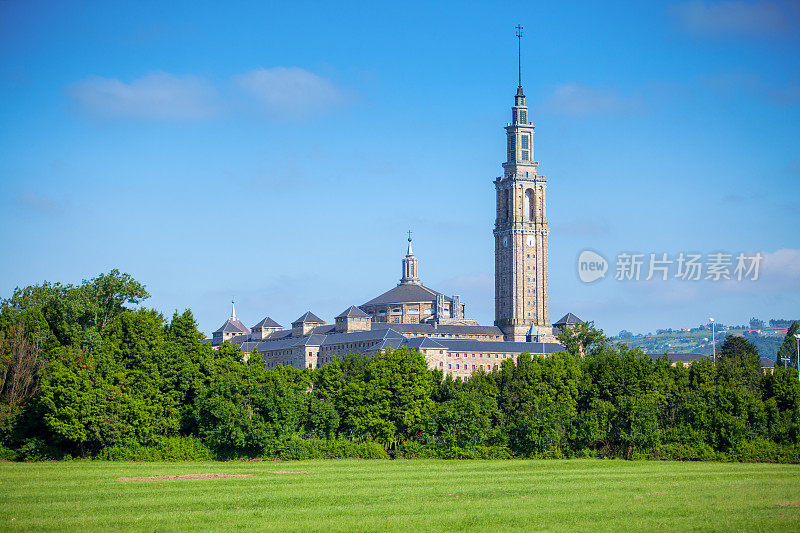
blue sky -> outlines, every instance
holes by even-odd
[[[713,314],[721,322],[742,323],[752,317],[797,317],[800,298],[800,195],[800,2],[557,3],[553,2],[428,3],[44,2],[0,1],[0,295],[45,280],[76,283],[116,267],[145,283],[153,297],[146,302],[166,314],[190,307],[207,334],[227,318],[231,296],[236,295],[238,315],[250,326],[267,315],[286,325],[308,309],[329,320],[349,305],[362,303],[397,284],[407,229],[413,229],[423,283],[446,294],[460,293],[470,316],[492,323],[494,186],[505,156],[504,131],[516,86],[516,24],[523,24],[523,84],[536,128],[535,155],[548,183],[551,320],[571,311],[611,332],[697,325]],[[758,281],[615,281],[613,264],[618,253],[720,252],[764,254]],[[580,283],[575,260],[583,249],[597,250],[612,263],[609,276],[593,284]]]

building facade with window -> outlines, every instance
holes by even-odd
[[[422,354],[431,369],[439,369],[446,375],[465,378],[478,370],[491,371],[508,359],[515,360],[521,352],[547,355],[563,349],[560,344],[543,342],[507,342],[503,340],[503,332],[495,326],[419,323],[398,324],[375,322],[359,308],[352,306],[335,318],[334,324],[326,324],[313,313],[307,312],[293,322],[291,329],[275,329],[273,320],[267,316],[248,333],[228,334],[207,339],[216,349],[225,341],[241,346],[246,358],[258,354],[271,369],[281,365],[304,369],[318,368],[350,353],[370,354],[388,348],[396,349],[405,346]],[[265,335],[259,328],[259,324],[267,324],[274,329]],[[228,319],[222,329],[232,329],[233,319]]]

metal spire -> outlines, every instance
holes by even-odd
[[[413,255],[413,252],[411,244],[412,238],[412,231],[408,229],[408,245],[407,256]]]
[[[232,297],[232,319],[236,319],[235,310],[235,297]]]
[[[515,27],[516,31],[515,35],[518,39],[518,86],[521,87],[521,39],[523,27],[522,25],[518,25]]]

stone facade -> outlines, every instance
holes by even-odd
[[[370,354],[388,348],[396,349],[404,346],[421,353],[431,369],[439,369],[446,375],[464,379],[477,370],[494,371],[507,359],[515,360],[522,351],[534,354],[549,354],[564,348],[558,344],[535,342],[506,342],[500,329],[493,326],[440,326],[424,324],[409,324],[399,325],[370,323],[370,329],[342,331],[348,322],[339,319],[351,313],[352,307],[337,318],[335,325],[324,324],[315,326],[306,334],[296,334],[300,329],[294,327],[290,330],[278,330],[262,340],[259,335],[241,335],[231,338],[230,342],[239,345],[246,356],[256,350],[270,369],[279,365],[305,369],[318,368],[350,353]]]
[[[533,141],[534,127],[529,118],[523,90],[519,85],[512,110],[512,121],[506,125],[507,145],[507,161],[503,164],[504,174],[495,180],[496,195],[495,248],[495,325],[502,329],[507,341],[522,341],[532,336],[548,341],[554,341],[549,319],[548,256],[548,240],[549,232],[546,209],[546,178],[538,173],[538,164],[533,157]]]

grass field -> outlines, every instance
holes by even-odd
[[[640,462],[603,460],[481,461],[398,460],[394,461],[332,460],[300,462],[126,463],[77,461],[27,464],[0,463],[0,529],[137,530],[257,529],[262,530],[624,530],[765,530],[800,531],[800,465]],[[219,479],[119,480],[124,477],[192,475],[197,474],[228,474],[249,476]]]

